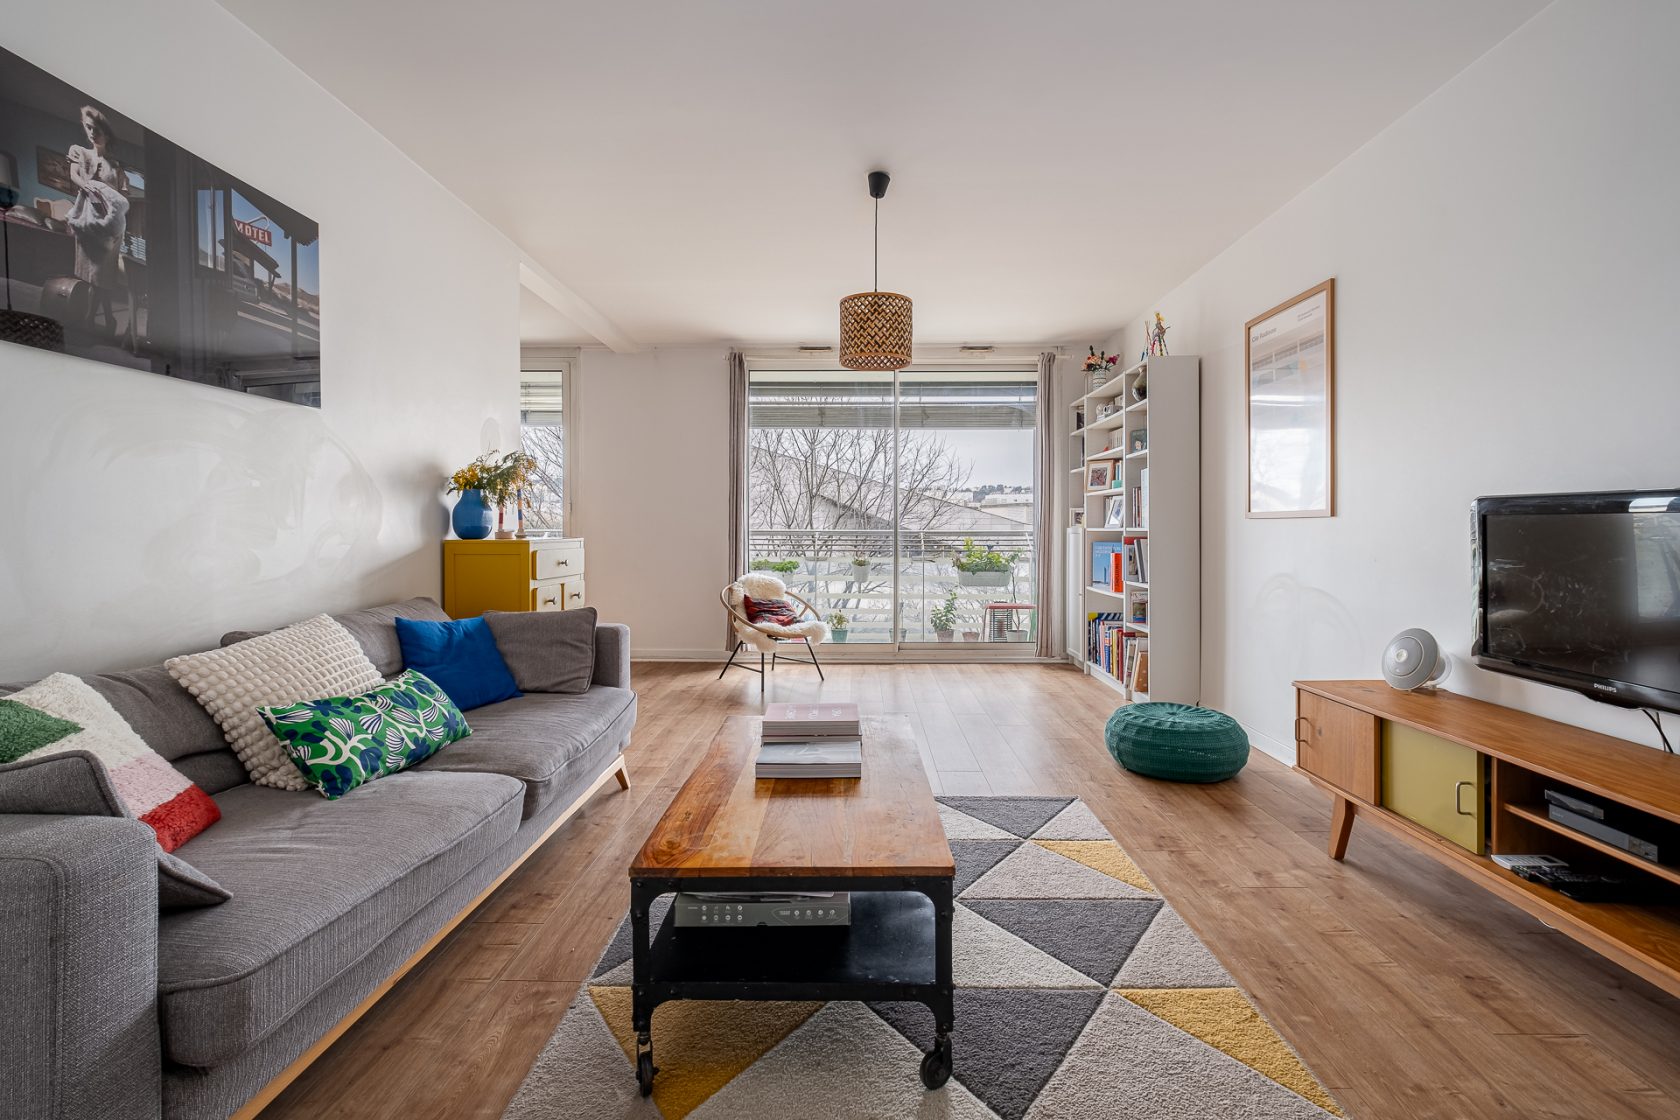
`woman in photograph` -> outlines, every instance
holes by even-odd
[[[92,287],[89,314],[90,326],[96,316],[103,316],[103,329],[110,334],[117,333],[111,291],[126,286],[122,254],[127,232],[127,176],[109,152],[115,135],[103,111],[89,104],[80,109],[80,121],[88,146],[72,145],[68,152],[70,178],[79,190],[68,217],[75,244],[74,275]],[[129,348],[133,348],[136,328],[133,304],[130,298],[127,331]]]

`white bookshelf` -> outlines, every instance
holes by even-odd
[[[1070,551],[1078,547],[1069,564],[1069,652],[1086,672],[1132,701],[1161,700],[1197,704],[1200,690],[1200,428],[1199,359],[1192,356],[1153,357],[1120,372],[1069,406],[1072,472],[1068,523]],[[1135,689],[1123,662],[1111,674],[1087,658],[1089,616],[1098,613],[1121,613],[1125,634],[1148,640],[1148,690]],[[1093,582],[1092,543],[1147,540],[1149,579],[1127,579],[1119,592]],[[1092,491],[1087,484],[1091,464],[1112,461],[1119,482],[1106,491]],[[1123,500],[1127,525],[1107,526],[1107,505],[1116,495]],[[1133,621],[1132,603],[1137,596],[1148,597],[1148,621]],[[1131,451],[1134,434],[1142,432],[1147,442],[1145,450]],[[1083,512],[1084,526],[1074,526],[1074,512]],[[1077,414],[1084,417],[1083,426],[1072,426]],[[1141,379],[1146,393],[1136,394]]]

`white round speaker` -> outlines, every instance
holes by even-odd
[[[1429,632],[1420,628],[1412,628],[1401,632],[1389,642],[1382,655],[1382,675],[1387,683],[1399,690],[1413,690],[1436,685],[1448,676],[1451,666],[1450,659],[1440,651],[1437,641]]]

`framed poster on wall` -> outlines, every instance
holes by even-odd
[[[1247,322],[1245,330],[1245,361],[1248,468],[1247,516],[1254,518],[1324,517],[1334,516],[1334,281],[1333,277]]]
[[[18,56],[0,49],[0,343],[22,345],[311,407],[321,405],[320,230],[315,220]],[[290,125],[279,106],[276,122],[252,121],[252,128],[272,127],[281,136]]]

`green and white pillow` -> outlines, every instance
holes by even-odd
[[[305,781],[328,799],[337,799],[358,786],[417,764],[447,745],[472,733],[460,710],[440,687],[419,671],[410,670],[361,694],[259,708],[259,713]]]

